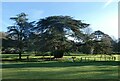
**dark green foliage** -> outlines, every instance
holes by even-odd
[[[113,41],[112,46],[113,44],[113,50],[112,48],[113,53],[115,53],[120,54],[120,37],[118,41],[116,40],[117,41]]]
[[[13,26],[9,26],[8,29],[7,33],[6,38],[2,38],[3,41],[2,46],[2,50],[5,51],[6,49],[9,54],[11,49],[15,49],[19,54],[19,59],[21,59],[21,55],[24,51],[27,52],[33,52],[37,55],[43,55],[41,56],[50,55],[54,55],[54,58],[59,58],[63,57],[64,54],[68,54],[71,52],[79,52],[87,54],[110,54],[113,52],[120,52],[120,48],[119,50],[120,45],[120,41],[118,42],[113,41],[113,39],[108,35],[99,30],[92,33],[90,33],[90,29],[88,28],[89,24],[85,23],[84,23],[80,20],[73,19],[72,17],[68,16],[51,16],[41,19],[38,21],[28,22],[26,16],[28,16],[24,13],[20,13],[22,14],[19,14],[15,17],[11,17],[10,19],[15,21],[15,23]],[[68,39],[69,37],[74,38],[74,40],[70,40]],[[84,29],[87,28],[86,32],[83,32],[83,28]],[[78,41],[80,42],[75,42]],[[10,47],[10,51],[9,49]],[[48,53],[49,51],[49,55]]]
[[[112,44],[113,40],[109,35],[105,34],[104,33],[100,31],[96,31],[95,33],[96,39],[97,40],[95,44],[94,45],[94,53],[99,54],[111,54],[112,52]]]
[[[39,50],[43,52],[47,52],[49,51],[53,53],[56,59],[57,58],[61,58],[66,51],[70,49],[69,48],[73,45],[71,41],[66,38],[70,36],[71,37],[77,38],[75,39],[80,40],[84,40],[84,35],[80,30],[80,29],[85,28],[89,26],[89,24],[83,23],[79,20],[76,20],[69,16],[49,16],[51,17],[47,17],[43,19],[40,19],[37,23],[36,22],[37,26],[33,28],[35,29],[33,29],[36,34],[36,31],[39,35]]]
[[[0,33],[1,34],[0,39],[2,41],[1,50],[2,55],[4,53],[9,53],[7,54],[12,53],[18,53],[20,52],[16,49],[15,51],[15,49],[17,46],[17,41],[15,40],[13,40],[7,37],[7,33],[3,32]]]
[[[11,26],[8,27],[8,32],[7,30],[8,36],[9,38],[18,42],[17,43],[16,46],[17,44],[17,49],[19,49],[19,58],[21,61],[21,55],[24,50],[24,48],[26,41],[29,36],[30,31],[30,27],[32,27],[31,23],[28,23],[27,20],[29,20],[25,17],[28,16],[24,13],[20,13],[22,14],[19,14],[15,17],[11,17],[10,19],[14,21],[15,21],[15,25]]]
[[[84,51],[82,51],[83,53],[92,54],[92,53],[97,54],[111,54],[112,52],[112,42],[113,42],[112,38],[108,35],[103,33],[103,32],[99,30],[97,31],[96,31],[93,33],[88,37],[87,38],[85,43],[87,43],[85,45],[80,48]]]
[[[120,41],[119,39],[118,46],[118,51],[120,54]]]

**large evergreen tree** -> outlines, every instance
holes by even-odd
[[[53,53],[55,58],[59,58],[63,56],[64,52],[71,46],[72,42],[68,40],[68,36],[69,37],[75,38],[74,39],[79,41],[79,42],[84,40],[84,35],[81,31],[81,29],[85,28],[89,26],[89,24],[84,23],[80,20],[76,20],[69,16],[52,16],[48,17],[41,19],[36,23],[37,25],[38,26],[34,27],[34,32],[38,34],[39,34],[40,39],[39,40],[40,42],[39,43],[40,47],[39,45],[41,51],[45,52],[49,52],[48,51],[52,53],[52,55]]]
[[[27,21],[28,19],[25,17],[28,16],[24,13],[19,13],[21,14],[16,15],[16,17],[11,17],[10,19],[16,22],[15,23],[13,26],[9,26],[8,29],[7,33],[10,39],[11,37],[12,40],[16,40],[17,42],[17,48],[19,51],[19,58],[21,61],[21,55],[24,49],[25,42],[29,36],[30,32],[30,28],[32,27],[32,24]]]

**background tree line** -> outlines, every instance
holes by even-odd
[[[99,30],[95,31],[92,34],[89,30],[90,27],[89,26],[90,24],[85,23],[80,20],[77,20],[69,16],[51,16],[41,19],[37,21],[28,22],[27,14],[23,13],[19,13],[21,14],[16,15],[16,17],[11,17],[10,19],[14,21],[16,23],[12,26],[9,26],[7,32],[1,32],[0,35],[1,35],[0,38],[2,41],[2,45],[1,50],[2,48],[2,53],[18,53],[19,55],[19,59],[21,59],[21,54],[25,52],[31,52],[39,55],[43,55],[47,54],[54,55],[54,58],[59,58],[63,57],[64,54],[68,54],[71,52],[79,52],[87,54],[106,54],[119,53],[120,51],[120,47],[119,49],[120,44],[120,40],[118,41],[113,40],[110,36],[106,34]],[[88,31],[85,30],[87,29]]]

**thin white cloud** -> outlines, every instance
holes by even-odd
[[[108,4],[109,6],[111,2],[112,4],[113,0],[108,0],[103,7],[104,8],[108,6]]]

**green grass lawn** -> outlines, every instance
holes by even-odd
[[[14,62],[8,61],[2,62],[2,78],[5,79],[118,79],[118,65],[119,61],[118,59],[118,55],[112,55],[117,58],[116,59],[115,61],[100,61],[99,57],[102,55],[75,55],[76,59],[80,59],[82,56],[82,58],[87,57],[91,57],[92,60],[95,56],[97,61],[82,61],[82,62],[78,60],[79,61],[73,62],[67,60],[73,56],[64,56],[62,60],[56,61],[48,61],[24,62],[19,62],[12,61]],[[18,55],[3,55],[2,58],[5,59],[13,59],[18,58]],[[30,56],[30,60],[32,58],[37,59],[35,58],[40,58],[43,56]],[[22,56],[23,59],[27,57],[26,56]],[[104,60],[104,54],[102,59]],[[108,54],[107,57],[110,57]],[[50,56],[45,56],[48,57]]]
[[[1,66],[3,67],[2,70],[3,73],[2,76],[3,79],[117,79],[118,77],[118,62],[82,62],[78,63],[77,61],[77,63],[67,62],[59,62],[51,61],[51,62],[46,61],[44,62],[25,62],[5,63]]]
[[[109,61],[113,61],[112,57],[116,57],[115,61],[116,61],[120,60],[118,58],[119,55],[100,55],[102,54],[93,55],[87,54],[89,55],[83,54],[72,54],[69,56],[63,56],[64,61],[65,60],[69,60],[67,59],[74,57],[72,56],[76,57],[76,60],[80,60],[82,57],[83,61],[85,58],[85,56],[87,60],[89,56],[89,60],[94,60],[94,57],[96,61],[105,61],[105,59],[108,60]],[[4,54],[0,55],[1,58],[2,56],[2,59],[7,59],[11,60],[14,59],[18,59],[19,57],[19,55],[17,54]],[[29,58],[31,59],[35,59],[36,60],[43,57],[44,56],[38,56],[30,55]],[[26,54],[22,54],[22,59],[26,59],[27,57],[27,55]],[[45,58],[47,58],[51,56],[45,56]],[[55,56],[53,56],[50,57],[54,57]],[[100,57],[101,57],[101,58],[100,59]],[[106,57],[107,58],[105,58],[105,57]],[[110,58],[109,59],[109,57],[110,57]]]

